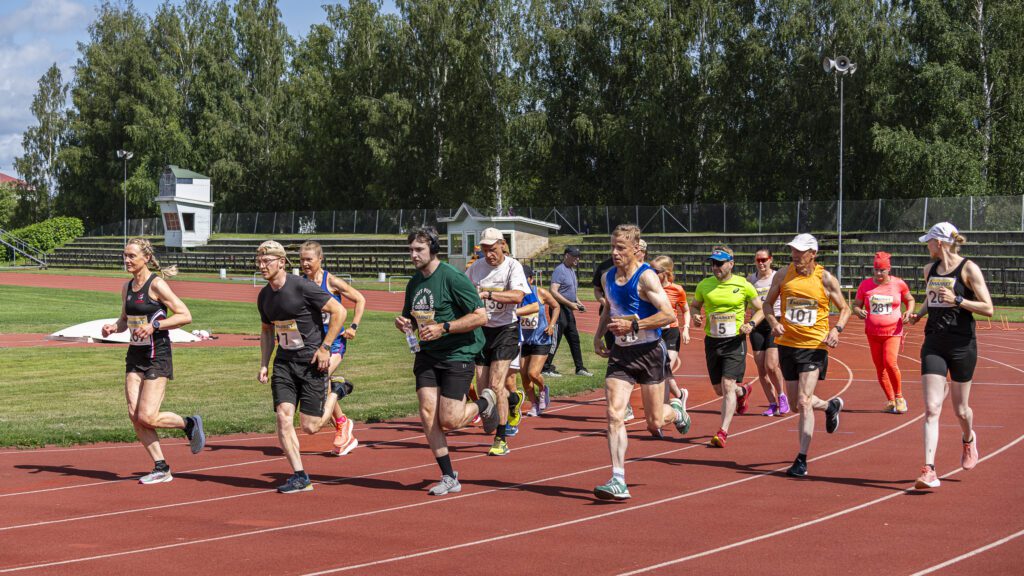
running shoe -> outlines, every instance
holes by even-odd
[[[480,397],[487,402],[487,407],[480,415],[484,432],[488,434],[493,433],[497,427],[499,418],[497,407],[497,400],[494,391],[489,388],[487,388],[480,392]]]
[[[674,399],[670,401],[670,405],[676,414],[674,424],[678,432],[684,435],[689,432],[691,425],[691,419],[686,411],[683,401],[679,399]]]
[[[510,393],[508,398],[509,410],[508,424],[517,427],[521,421],[522,415],[523,394],[518,391],[514,393]]]
[[[964,442],[961,460],[961,465],[964,470],[971,470],[976,466],[979,456],[977,446],[977,433],[972,430],[972,438],[970,442]]]
[[[457,480],[458,472],[454,472],[455,476],[442,475],[440,482],[432,487],[428,490],[428,495],[435,496],[445,495],[451,493],[457,493],[461,491],[461,485]]]
[[[827,433],[833,433],[838,429],[840,413],[844,405],[844,400],[840,397],[836,397],[829,401],[826,410],[826,429]]]
[[[540,412],[539,413],[537,405],[532,405],[530,410],[525,413],[523,417],[535,417],[539,416]]]
[[[543,371],[542,374],[543,376],[553,378],[559,378],[563,376],[563,375],[555,370],[551,370],[547,371]]]
[[[343,376],[338,375],[331,378],[331,392],[337,394],[338,401],[351,394],[354,389],[354,385]]]
[[[627,486],[624,481],[612,477],[607,483],[594,488],[593,492],[596,497],[603,500],[625,500],[631,497]]]
[[[624,417],[624,421],[629,421],[634,419],[635,417],[633,410],[631,405],[627,405]]]
[[[338,456],[342,456],[346,455],[356,448],[359,444],[358,440],[352,433],[354,425],[353,421],[346,417],[345,422],[340,425],[336,424],[339,428],[335,438],[332,450],[332,454]]]
[[[902,397],[897,397],[895,400],[895,412],[898,414],[904,414],[908,412],[908,405],[906,399]]]
[[[657,429],[655,430],[649,430],[651,436],[657,439],[664,439],[664,435],[661,429]]]
[[[807,466],[806,461],[798,457],[794,461],[793,465],[786,472],[788,476],[800,478],[807,476]]]
[[[204,447],[206,442],[206,438],[203,426],[203,422],[201,416],[197,415],[192,415],[193,426],[190,434],[187,434],[190,443],[190,447],[192,454],[198,454]]]
[[[752,389],[752,384],[748,383],[738,386],[744,390],[744,394],[741,397],[737,398],[736,414],[741,415],[746,414],[748,407],[748,402],[750,398]]]
[[[549,387],[545,385],[540,396],[539,411],[547,410],[550,404],[549,391]]]
[[[575,373],[576,376],[591,377],[593,376],[593,373],[584,368],[580,368],[582,369],[578,369]]]
[[[168,482],[172,481],[173,479],[170,469],[159,469],[155,468],[152,472],[138,479],[140,484],[152,484]]]
[[[926,465],[921,468],[921,476],[916,480],[915,485],[916,489],[938,488],[941,483],[934,470],[931,466]]]
[[[680,387],[680,399],[682,403],[685,411],[687,405],[689,393],[688,389]]]
[[[495,438],[491,448],[488,452],[488,456],[504,456],[510,454],[510,449],[508,446],[506,441],[499,438]]]
[[[774,416],[778,413],[779,409],[778,404],[774,403],[770,403],[768,409],[761,413],[762,416]]]
[[[787,396],[784,394],[779,394],[779,414],[782,415],[789,413],[791,409],[788,400]]]
[[[285,483],[277,488],[278,493],[287,494],[308,491],[313,491],[313,486],[308,476],[304,475],[292,474]]]
[[[510,425],[506,425],[506,437],[512,437],[517,435],[520,427],[509,424]]]
[[[334,418],[336,432],[333,442],[334,449],[336,449],[341,447],[348,443],[354,426],[351,420],[343,414],[340,418]]]
[[[479,414],[474,417],[474,418],[471,423],[471,424],[476,425],[480,425],[481,423],[481,418]]]
[[[896,406],[896,400],[888,400],[882,412],[893,414],[897,413]]]
[[[728,434],[725,430],[720,429],[711,439],[709,443],[711,447],[724,448],[726,444]]]

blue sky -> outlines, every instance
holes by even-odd
[[[14,158],[22,154],[22,133],[35,122],[30,109],[39,79],[55,61],[60,68],[65,82],[72,80],[72,68],[78,56],[77,43],[88,40],[87,26],[94,20],[99,0],[0,0],[0,172],[15,176]],[[312,24],[325,21],[322,4],[348,4],[346,0],[278,0],[278,6],[284,22],[292,36],[297,38],[304,36]],[[164,0],[134,0],[134,4],[140,12],[151,15]],[[394,0],[384,0],[384,11],[394,11]],[[128,0],[113,0],[115,4],[127,5]]]

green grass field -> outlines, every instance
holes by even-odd
[[[0,446],[66,445],[105,441],[134,441],[134,434],[127,418],[123,390],[125,345],[93,345],[86,347],[0,348]],[[169,384],[163,409],[184,414],[202,413],[210,434],[274,431],[270,386],[256,382],[260,352],[255,340],[251,347],[176,347],[174,354],[175,380]],[[356,383],[356,392],[342,404],[347,414],[359,421],[377,421],[416,414],[416,401],[411,369],[413,359],[401,334],[394,330],[391,313],[368,312],[339,372]],[[50,332],[72,324],[119,314],[118,302],[109,293],[0,286],[0,333]],[[211,328],[215,333],[257,334],[260,326],[255,304],[187,300],[196,322],[191,327]],[[601,386],[602,378],[567,376],[549,380],[554,395],[571,395]],[[603,362],[584,344],[585,361],[598,375]],[[572,366],[567,347],[563,345],[556,362],[564,366]]]

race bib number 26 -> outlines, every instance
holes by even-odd
[[[927,284],[927,290],[926,294],[927,306],[931,308],[950,308],[955,307],[953,303],[940,301],[938,293],[941,288],[945,288],[953,292],[956,279],[952,277],[930,277]]]

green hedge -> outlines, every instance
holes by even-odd
[[[75,239],[84,234],[84,227],[82,221],[75,217],[56,217],[28,226],[10,231],[10,233],[42,251],[48,252],[55,248]]]

